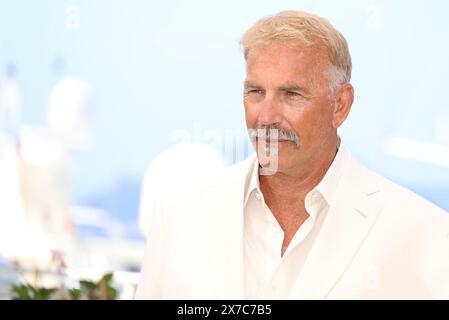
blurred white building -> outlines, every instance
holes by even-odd
[[[6,134],[10,134],[14,135],[18,126],[21,107],[21,91],[18,83],[14,76],[14,67],[10,65],[7,73],[5,78],[1,81],[0,86],[0,131]]]

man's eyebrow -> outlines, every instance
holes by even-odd
[[[259,88],[263,87],[251,81],[245,81],[244,84],[245,87]]]
[[[278,87],[278,90],[287,91],[300,91],[305,93],[309,93],[309,90],[296,84],[289,84],[285,85]]]
[[[286,84],[281,86],[277,88],[277,90],[284,91],[297,91],[307,97],[312,97],[311,93],[308,89],[301,86],[297,84],[291,83],[293,84]],[[244,87],[247,88],[263,88],[262,86],[252,81],[245,81],[244,83]]]

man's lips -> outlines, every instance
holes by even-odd
[[[294,141],[283,139],[261,139],[257,138],[257,142],[261,141],[261,142],[269,145],[270,144],[275,143],[279,143],[292,142]]]

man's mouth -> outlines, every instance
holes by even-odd
[[[256,138],[256,142],[259,143],[259,141],[264,144],[269,145],[277,143],[279,143],[277,144],[289,142],[293,143],[293,141],[286,139],[262,139]]]

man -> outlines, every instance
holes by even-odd
[[[207,184],[165,201],[161,198],[155,209],[136,299],[368,299],[449,298],[449,215],[413,193],[362,167],[340,141],[337,130],[349,114],[354,97],[354,90],[350,82],[351,60],[346,40],[329,22],[317,16],[302,12],[288,11],[260,20],[244,34],[242,41],[247,67],[247,74],[244,86],[244,102],[247,126],[258,155],[231,167]]]

